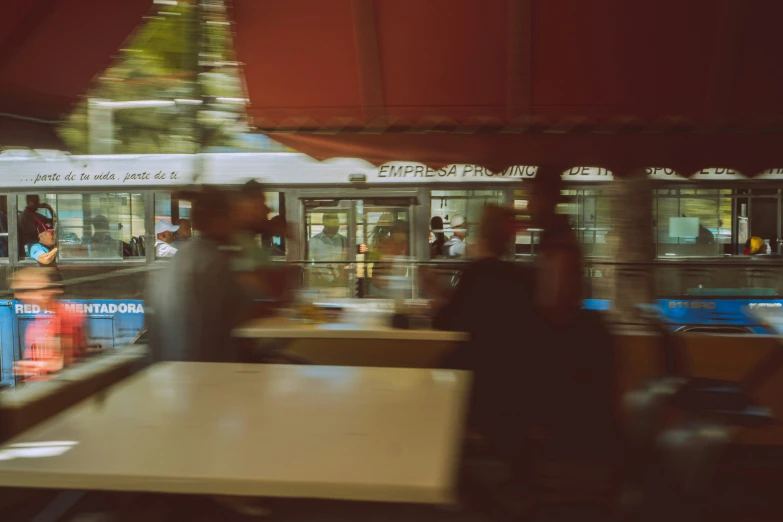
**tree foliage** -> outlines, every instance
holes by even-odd
[[[261,150],[281,150],[281,146],[267,140],[247,140],[244,135],[249,132],[242,103],[218,102],[217,98],[245,99],[239,68],[234,58],[231,29],[224,5],[219,1],[180,0],[177,4],[156,6],[155,12],[147,17],[116,58],[114,64],[95,80],[85,99],[77,105],[68,119],[61,125],[60,134],[72,153],[89,153],[89,135],[87,97],[115,101],[196,99],[204,101],[202,105],[178,104],[174,107],[126,109],[114,111],[114,153],[187,153],[213,149],[246,151]]]

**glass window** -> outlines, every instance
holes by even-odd
[[[8,223],[8,215],[7,196],[0,196],[0,258],[7,258],[9,255],[9,246]]]
[[[348,232],[349,220],[349,209],[337,207],[333,208],[316,207],[307,210],[305,221],[307,242],[307,260],[318,262],[347,260],[349,255],[349,236]]]
[[[503,204],[503,192],[499,190],[433,190],[431,194],[431,218],[439,217],[443,223],[445,237],[440,238],[446,241],[447,246],[443,249],[437,249],[433,248],[432,257],[465,257],[472,242],[470,235],[473,228],[479,223],[484,206],[488,204]],[[436,232],[431,232],[430,245],[437,239]]]
[[[529,203],[527,190],[514,190],[514,208],[518,225],[515,242],[515,256],[529,256],[535,254],[535,245],[539,244],[540,235],[540,231],[530,227],[530,220],[528,208]]]
[[[570,221],[576,232],[578,239],[582,245],[583,251],[586,256],[609,256],[605,239],[606,235],[612,228],[611,213],[611,201],[609,195],[600,190],[592,189],[566,190],[567,203],[564,210],[569,215]]]
[[[733,226],[732,211],[733,204],[731,190],[711,189],[668,189],[656,191],[656,198],[654,208],[654,223],[658,257],[704,257],[721,256],[727,249],[731,250],[733,239],[732,230]]]
[[[118,259],[143,256],[144,216],[143,198],[141,194],[121,193],[73,193],[69,194],[30,194],[18,196],[20,258],[30,257],[32,246],[42,244],[46,248],[58,247],[57,259]],[[52,245],[41,243],[40,232],[47,225],[53,226],[55,233]]]
[[[570,189],[562,191],[565,201],[558,206],[558,213],[567,215],[586,256],[605,256],[609,255],[606,239],[607,233],[612,229],[610,196],[601,190],[591,189]],[[535,255],[535,245],[539,242],[541,230],[527,227],[529,220],[527,209],[528,203],[527,190],[514,190],[514,207],[518,214],[518,220],[521,225],[517,234],[515,251],[517,256]]]

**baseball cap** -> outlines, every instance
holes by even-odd
[[[173,233],[178,231],[180,227],[173,225],[170,221],[161,220],[156,223],[155,227],[155,231],[156,235],[166,231],[172,232]]]
[[[39,235],[45,232],[51,231],[54,232],[55,230],[54,226],[52,224],[48,223],[39,223],[36,227]]]
[[[450,228],[460,227],[464,225],[465,224],[465,220],[462,216],[456,215],[450,219]]]

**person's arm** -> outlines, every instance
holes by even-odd
[[[33,249],[31,253],[31,257],[39,263],[44,265],[48,265],[55,261],[58,249],[55,248],[48,252],[44,253],[42,249],[38,248],[39,249]]]
[[[472,280],[472,270],[469,268],[464,271],[450,300],[438,310],[433,320],[433,326],[437,329],[463,331],[467,329],[469,317],[469,308],[472,302],[471,294]]]

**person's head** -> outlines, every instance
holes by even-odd
[[[528,207],[533,225],[542,228],[548,225],[557,213],[557,207],[563,200],[562,192],[563,184],[561,173],[555,169],[549,169],[539,168],[537,172],[536,177],[531,180],[528,198]]]
[[[39,236],[38,234],[39,243],[49,248],[51,248],[55,245],[56,241],[56,235],[53,226],[47,223],[39,226],[38,228]]]
[[[98,215],[93,218],[92,223],[96,234],[109,233],[109,225],[107,217],[102,215]]]
[[[485,205],[479,228],[479,242],[482,248],[490,257],[497,258],[507,254],[511,244],[515,236],[515,224],[514,213],[511,208],[494,205]]]
[[[178,220],[178,226],[179,228],[176,234],[177,238],[183,241],[190,239],[192,235],[192,229],[191,224],[189,220],[184,218]]]
[[[263,239],[268,242],[271,242],[274,237],[285,237],[287,230],[287,225],[285,221],[281,215],[277,215],[269,219],[267,230],[263,234]]]
[[[58,295],[62,293],[60,285],[55,282],[55,269],[44,267],[27,267],[17,271],[12,280],[11,287],[14,292],[15,297],[21,301],[38,305],[45,309],[53,300]]]
[[[444,225],[442,217],[438,216],[433,216],[430,221],[430,230],[436,233],[443,231]]]
[[[230,205],[227,194],[213,187],[206,187],[193,197],[191,212],[192,228],[199,231],[202,237],[222,243],[228,242],[233,230],[234,222],[229,216]]]
[[[454,236],[458,238],[463,239],[467,236],[467,228],[465,219],[461,216],[457,215],[453,215],[450,221],[450,227],[452,231]]]
[[[40,206],[40,198],[38,194],[27,194],[26,197],[26,201],[27,207],[33,210],[37,210]]]
[[[331,238],[335,236],[339,231],[340,224],[339,219],[338,213],[328,212],[323,214],[323,232],[327,237]]]
[[[236,229],[253,232],[258,234],[266,232],[268,224],[268,216],[271,209],[266,205],[264,185],[254,180],[252,180],[245,184],[236,196],[233,202],[232,215]]]
[[[155,228],[156,238],[161,241],[170,244],[174,241],[175,234],[179,229],[179,227],[172,225],[169,221],[161,220],[156,223]]]

